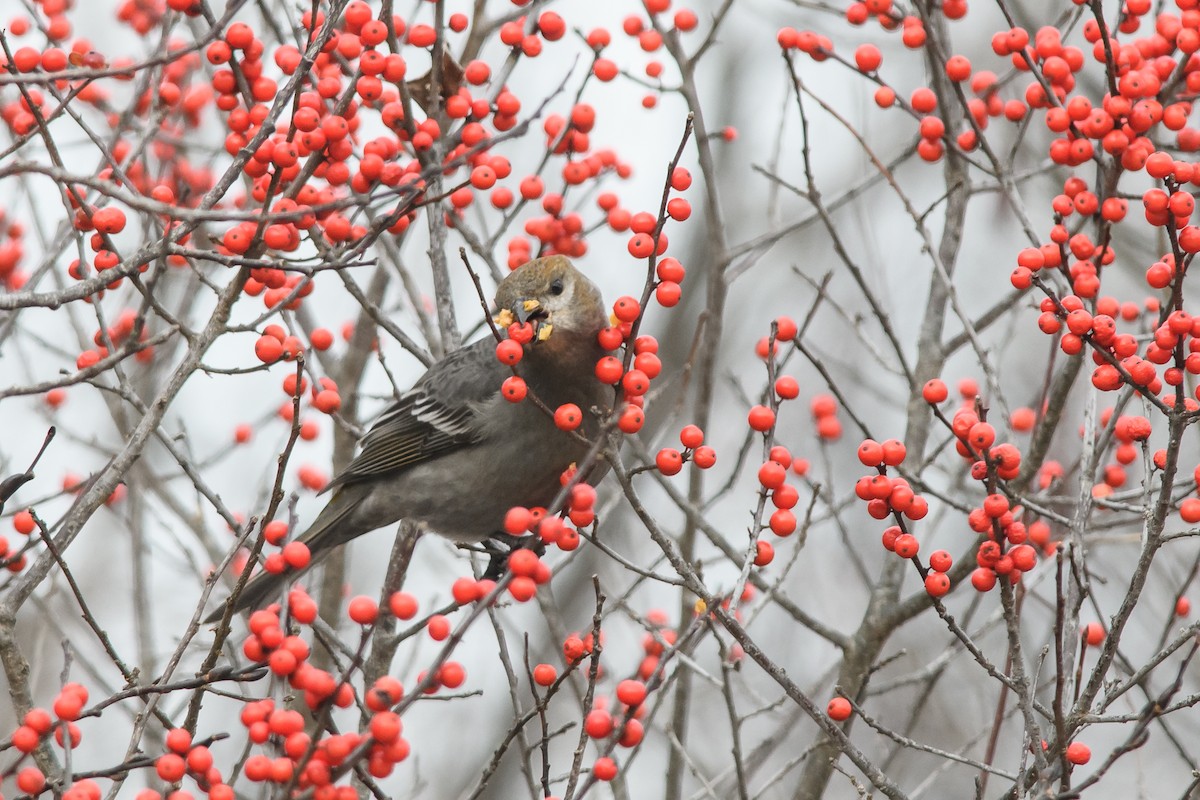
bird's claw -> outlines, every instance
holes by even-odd
[[[532,534],[522,537],[515,537],[505,534],[496,534],[481,543],[483,550],[489,554],[489,561],[483,575],[486,580],[498,581],[507,571],[509,557],[514,551],[522,549],[533,550],[539,557],[545,554],[545,544],[538,535]]]

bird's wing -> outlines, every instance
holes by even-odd
[[[330,488],[350,484],[408,467],[480,440],[481,428],[478,412],[480,406],[496,396],[509,370],[497,361],[494,355],[494,342],[486,339],[457,350],[436,364],[406,393],[384,411],[362,440],[362,449],[356,457],[331,483]]]

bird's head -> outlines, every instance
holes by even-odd
[[[532,260],[510,273],[498,286],[495,299],[499,312],[497,321],[503,327],[512,322],[531,322],[534,327],[534,342],[547,344],[555,341],[555,336],[578,335],[594,337],[607,323],[600,290],[562,255],[554,255]]]

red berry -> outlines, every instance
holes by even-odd
[[[919,541],[913,536],[907,533],[898,535],[895,541],[894,549],[897,555],[903,558],[911,558],[917,555],[919,548]]]
[[[881,63],[882,59],[882,55],[878,47],[872,44],[862,44],[855,50],[855,62],[859,69],[864,72],[871,72],[877,70]]]
[[[769,407],[758,405],[752,408],[748,415],[748,423],[752,429],[760,432],[764,432],[770,429],[775,423],[775,414]]]
[[[385,710],[377,712],[372,716],[369,726],[371,737],[378,742],[383,743],[393,742],[401,735],[402,725],[399,715],[394,712]]]
[[[442,664],[442,669],[438,669],[438,682],[447,688],[457,688],[461,686],[463,681],[467,679],[467,670],[462,665],[456,661],[449,661]]]
[[[435,641],[444,641],[449,635],[451,626],[448,618],[443,615],[434,615],[429,618],[426,627],[429,634]]]
[[[681,286],[678,283],[670,281],[662,281],[657,286],[655,290],[655,298],[658,303],[665,308],[671,308],[678,304],[682,294]]]
[[[608,711],[597,708],[588,713],[585,719],[584,727],[588,736],[594,739],[601,739],[605,738],[611,734],[614,728],[614,723],[611,715]]]
[[[180,755],[173,753],[169,753],[161,756],[156,760],[155,765],[156,771],[160,778],[169,783],[173,783],[182,779],[186,773],[186,764],[184,760]]]
[[[39,794],[45,789],[46,781],[44,774],[36,767],[31,766],[23,768],[18,772],[16,782],[18,789],[27,795],[34,796]]]
[[[311,560],[311,553],[307,545],[302,542],[297,541],[293,541],[284,546],[281,552],[286,565],[294,569],[301,569],[307,566]]]
[[[947,399],[948,395],[948,389],[945,383],[939,379],[932,379],[924,385],[922,394],[926,402],[933,404],[939,404]]]
[[[309,338],[312,346],[319,351],[324,351],[330,348],[333,342],[333,334],[328,330],[324,328],[317,328],[312,331]]]
[[[656,269],[656,273],[658,278],[663,281],[679,284],[684,280],[686,274],[685,270],[678,260],[672,257],[665,257],[658,262]]]
[[[451,590],[451,594],[457,604],[461,605],[465,605],[474,601],[477,595],[476,581],[471,578],[463,577],[455,580],[452,585]]]
[[[497,360],[506,365],[513,366],[520,362],[524,354],[524,347],[518,342],[510,338],[497,342],[495,351]]]
[[[524,379],[515,375],[506,379],[502,384],[501,389],[501,393],[505,400],[515,403],[520,402],[526,397],[528,389]]]
[[[513,551],[509,556],[508,562],[510,571],[516,576],[527,577],[532,577],[537,573],[538,567],[541,562],[538,556],[534,551],[522,548]]]
[[[875,467],[881,464],[883,456],[883,449],[881,445],[872,439],[866,439],[860,445],[857,452],[858,459],[864,465],[870,467]]]
[[[840,697],[836,697],[831,699],[827,706],[827,713],[830,718],[835,721],[844,721],[850,717],[852,713],[852,707],[850,702],[846,698]]]
[[[784,375],[777,378],[774,387],[777,395],[782,399],[788,400],[796,398],[799,394],[800,387],[798,381],[793,377],[788,375]]]
[[[348,605],[348,615],[351,620],[361,625],[367,625],[372,623],[376,620],[378,613],[378,607],[376,602],[373,598],[366,596],[357,596],[352,598]]]
[[[623,373],[623,366],[620,360],[613,356],[604,356],[597,363],[595,370],[596,377],[603,383],[613,385],[620,381]]]
[[[635,321],[640,313],[640,305],[635,298],[627,296],[623,296],[616,301],[613,305],[613,314],[619,321],[627,323]]]
[[[341,403],[340,394],[336,391],[326,389],[318,393],[314,399],[313,404],[315,408],[323,413],[332,414],[339,410]]]
[[[1193,498],[1186,498],[1180,502],[1179,511],[1181,517],[1183,521],[1190,524],[1194,524],[1200,521],[1200,498]],[[14,517],[14,525],[17,520]],[[22,529],[18,528],[19,532]]]
[[[654,253],[656,248],[654,238],[650,235],[646,233],[637,233],[631,237],[628,243],[628,251],[633,258],[642,259],[647,258]]]
[[[582,421],[582,413],[579,407],[572,403],[567,403],[560,406],[555,410],[554,419],[556,425],[560,430],[569,431],[577,429]]]
[[[655,461],[657,467],[662,474],[669,476],[674,475],[681,471],[683,464],[682,456],[679,451],[673,448],[664,448],[658,452]]]
[[[543,663],[534,667],[533,672],[533,679],[539,685],[544,687],[553,684],[557,677],[557,671],[552,665]]]
[[[795,515],[790,509],[776,509],[771,516],[769,521],[769,525],[773,533],[781,537],[785,537],[791,534],[796,530],[797,522]]]
[[[283,345],[279,340],[273,337],[264,335],[258,339],[255,345],[255,355],[264,363],[272,363],[279,360],[283,355]]]
[[[637,718],[632,718],[626,722],[619,738],[618,743],[623,747],[629,748],[634,747],[641,743],[644,736],[644,728],[641,722]]]
[[[771,499],[776,508],[781,508],[790,509],[795,507],[799,500],[799,493],[795,488],[786,484],[775,489],[772,493]]]
[[[389,597],[389,608],[394,616],[401,620],[413,619],[418,611],[418,602],[414,596],[405,592],[396,592]]]
[[[775,489],[783,485],[786,479],[786,468],[781,464],[775,461],[767,461],[761,465],[757,475],[761,485],[768,489]]]
[[[675,167],[672,173],[670,181],[672,189],[676,191],[686,191],[692,185],[692,177],[689,171],[683,167]]]
[[[622,377],[622,385],[627,395],[637,397],[645,394],[650,389],[650,380],[645,373],[637,369],[631,369]]]
[[[707,469],[715,465],[716,459],[716,454],[714,449],[706,445],[703,445],[694,449],[692,461],[699,469]]]
[[[12,745],[19,751],[23,753],[28,753],[37,748],[40,738],[39,732],[26,725],[23,725],[16,728],[11,737]]]
[[[608,757],[602,757],[597,759],[593,765],[592,770],[593,774],[598,780],[607,782],[613,780],[616,776],[618,772],[618,768],[614,760]]]
[[[925,586],[928,594],[933,597],[939,597],[943,596],[949,592],[951,586],[951,582],[948,576],[941,572],[931,570],[927,575],[925,579]]]
[[[192,739],[191,735],[185,728],[176,728],[171,730],[167,733],[166,740],[166,746],[172,751],[179,754],[185,754],[190,750]]]
[[[534,523],[534,516],[531,511],[527,508],[519,506],[513,506],[506,513],[503,525],[506,533],[513,536],[517,536],[525,534]]]
[[[627,405],[622,412],[618,420],[618,427],[623,433],[630,434],[634,434],[641,430],[644,420],[644,414],[641,408],[634,405]]]
[[[903,443],[895,439],[889,439],[881,443],[883,463],[887,466],[892,467],[898,467],[903,462],[906,455],[906,449]]]
[[[979,567],[972,572],[971,580],[972,584],[977,591],[984,592],[990,591],[996,585],[996,574],[993,570],[986,567]]]
[[[628,706],[638,706],[645,700],[647,692],[645,684],[641,681],[637,680],[623,680],[617,685],[616,693],[618,700]]]
[[[13,525],[15,530],[19,533],[27,536],[33,533],[36,528],[36,524],[33,516],[31,512],[27,510],[17,511],[13,518]]]

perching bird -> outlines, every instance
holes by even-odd
[[[548,506],[561,487],[560,476],[570,465],[583,459],[588,448],[573,435],[558,428],[552,418],[528,399],[514,403],[501,396],[501,386],[513,369],[497,360],[495,339],[489,336],[455,351],[431,367],[408,392],[386,409],[362,440],[362,450],[330,484],[335,494],[300,539],[310,550],[312,567],[336,548],[365,533],[406,519],[460,543],[478,543],[503,530],[504,515],[512,506]],[[606,354],[596,336],[608,323],[599,289],[562,255],[535,259],[512,272],[498,286],[495,298],[500,317],[532,322],[536,330],[515,370],[550,410],[572,402],[584,412],[580,433],[594,441],[601,426],[592,408],[604,409],[612,403],[613,391],[595,377],[595,362]],[[299,574],[295,570],[281,574],[262,573],[249,582],[235,601],[235,610],[265,605]],[[594,484],[602,477],[603,470],[595,467],[587,478]],[[224,614],[224,604],[205,621],[214,622]]]

